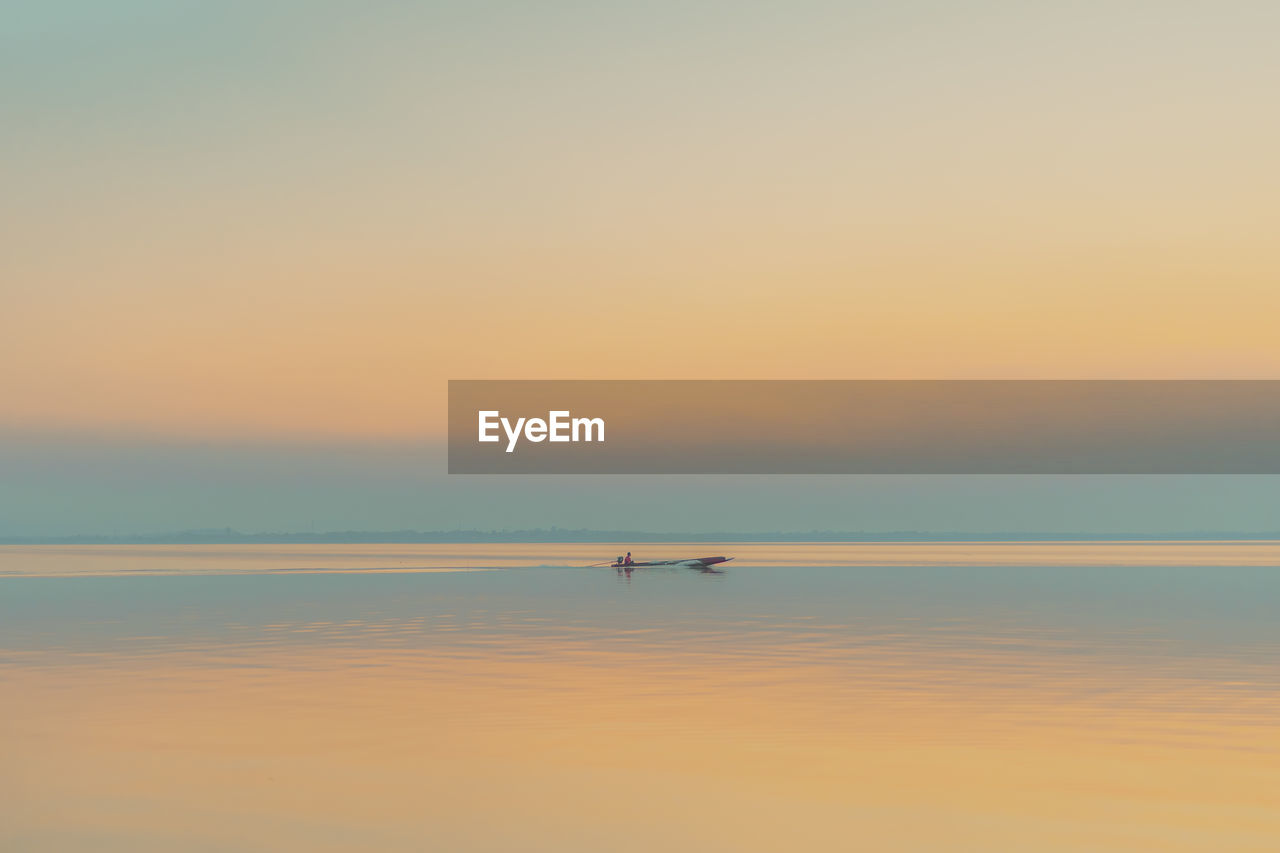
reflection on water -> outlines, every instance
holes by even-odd
[[[867,546],[767,545],[768,565],[742,560],[749,547],[693,548],[740,556],[723,576],[673,569],[637,570],[629,583],[612,569],[553,567],[611,557],[615,546],[358,546],[327,554],[316,547],[62,550],[37,571],[17,553],[0,555],[0,699],[0,849],[31,850],[561,850],[1000,849],[1275,849],[1280,834],[1279,570],[1263,563],[1270,543],[1155,544],[1126,550],[1113,543],[1005,546],[949,543],[943,551],[912,544],[875,546],[882,565],[860,564]],[[524,568],[478,572],[371,572],[403,558],[422,568]],[[654,556],[688,556],[689,546],[653,546]]]

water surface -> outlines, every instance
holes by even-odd
[[[1280,838],[1280,627],[1280,547],[1250,543],[981,543],[658,545],[630,549],[657,558],[722,553],[740,556],[723,575],[662,568],[625,575],[583,565],[628,549],[613,545],[170,546],[0,549],[0,850],[596,850],[963,849],[1138,850],[1275,849]]]

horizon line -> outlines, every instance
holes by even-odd
[[[1280,531],[1197,530],[1152,532],[1136,531],[1112,532],[1084,531],[943,531],[917,530],[847,531],[824,529],[752,532],[738,531],[668,531],[569,529],[554,526],[547,528],[485,530],[456,528],[452,530],[373,530],[244,532],[230,528],[203,528],[161,532],[117,534],[89,533],[54,535],[0,535],[0,545],[189,544],[339,544],[412,543],[429,544],[542,543],[681,542],[971,542],[1006,541],[1044,542],[1053,541],[1183,541],[1280,540]]]

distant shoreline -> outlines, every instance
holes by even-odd
[[[362,531],[246,533],[230,529],[193,530],[151,534],[40,536],[0,536],[0,545],[294,544],[416,543],[421,544],[547,543],[762,542],[999,542],[1280,540],[1280,532],[1202,531],[1154,533],[1038,532],[819,531],[750,533],[721,531],[707,533],[546,529],[488,531],[472,530],[432,531]]]

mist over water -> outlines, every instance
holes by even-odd
[[[97,548],[5,550],[0,567],[0,702],[6,710],[0,737],[0,845],[7,849],[462,849],[649,850],[658,845],[724,850],[772,850],[841,843],[878,849],[1270,849],[1280,834],[1280,679],[1279,574],[1275,543],[826,543],[737,546],[646,545],[645,556],[738,555],[724,574],[582,567],[618,549],[601,545]]]

